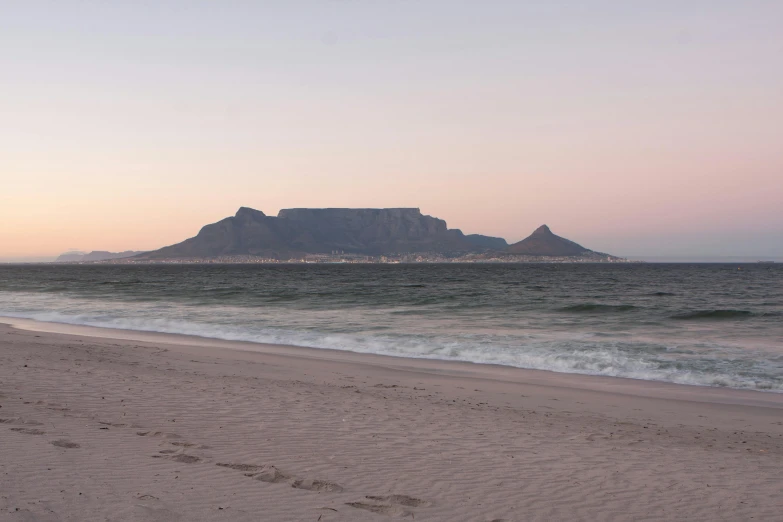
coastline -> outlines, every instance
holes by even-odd
[[[190,350],[220,350],[226,357],[239,358],[243,356],[232,352],[254,353],[344,362],[374,364],[397,369],[427,371],[514,382],[618,393],[645,397],[679,399],[707,402],[723,402],[727,404],[760,405],[783,405],[783,394],[773,391],[687,384],[614,376],[572,373],[469,361],[359,352],[355,351],[224,339],[185,334],[124,329],[41,321],[32,319],[0,316],[0,324],[23,330],[66,335],[76,335],[96,338],[159,343]],[[777,398],[764,398],[770,395]]]
[[[94,329],[55,333],[0,325],[0,429],[3,433],[0,511],[13,520],[83,520],[85,516],[115,520],[388,520],[396,518],[423,520],[666,520],[690,518],[720,520],[774,519],[779,510],[779,470],[783,460],[783,397],[779,394],[567,374],[459,362],[413,359],[306,348],[223,341],[175,335]]]

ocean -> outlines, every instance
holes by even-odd
[[[783,392],[783,264],[502,264],[322,265],[0,265],[0,316],[81,325],[194,335],[219,339],[294,345],[405,357],[469,361],[551,371]]]

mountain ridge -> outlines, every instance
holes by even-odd
[[[88,253],[79,251],[70,251],[60,255],[54,262],[59,263],[68,263],[91,262],[130,258],[146,253],[142,251],[126,251],[120,252],[98,251],[92,251]]]
[[[229,256],[251,256],[278,259],[291,259],[311,255],[345,254],[371,256],[398,255],[418,253],[454,256],[465,254],[496,254],[502,256],[579,256],[597,254],[574,242],[553,234],[545,224],[521,241],[509,246],[505,239],[477,234],[465,235],[460,229],[449,229],[445,220],[420,213],[420,208],[292,208],[280,210],[277,216],[270,216],[261,211],[248,207],[240,207],[234,215],[202,227],[197,235],[179,243],[139,255],[134,259],[147,260],[203,258],[215,258]]]

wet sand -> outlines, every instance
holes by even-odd
[[[155,520],[308,521],[409,519],[443,521],[616,520],[778,520],[783,509],[783,395],[779,394],[561,374],[465,363],[407,359],[304,348],[228,342],[191,337],[70,327],[13,320],[17,328],[0,324],[0,520]]]

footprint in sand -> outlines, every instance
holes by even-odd
[[[387,502],[409,507],[417,507],[430,505],[427,501],[406,495],[373,496],[367,496],[365,498],[370,500],[382,502]]]
[[[346,503],[348,506],[390,516],[394,516],[405,517],[409,516],[414,517],[414,513],[404,508],[420,507],[430,505],[430,503],[424,500],[406,495],[394,494],[395,495],[375,496],[369,495],[364,498],[370,502],[363,501]]]
[[[166,459],[181,463],[190,464],[196,463],[201,461],[201,458],[193,455],[181,454],[174,455],[170,455],[163,453],[167,450],[164,450],[160,452],[165,454],[152,455],[151,458]]]
[[[265,466],[260,472],[254,473],[245,473],[246,476],[252,477],[263,482],[272,483],[281,483],[286,482],[292,479],[290,475],[280,470],[274,466]]]
[[[374,504],[362,502],[350,502],[345,505],[355,508],[366,510],[375,513],[392,516],[405,517],[409,516],[413,518],[414,516],[413,512],[404,509],[400,507],[387,504]]]
[[[69,449],[80,448],[80,444],[63,439],[57,439],[59,440],[52,441],[51,444],[57,447],[65,448]]]
[[[273,466],[256,465],[246,464],[217,463],[215,465],[222,467],[238,471],[247,472],[254,474],[260,470],[269,467],[275,467]]]
[[[24,420],[18,417],[14,418],[0,418],[0,424],[14,424],[32,426],[39,426],[43,424],[43,423],[37,421],[29,420]]]
[[[254,478],[261,481],[269,483],[282,483],[291,480],[292,476],[283,472],[274,466],[270,465],[233,464],[227,463],[217,463],[218,466],[243,472],[245,476]]]
[[[218,466],[243,472],[245,476],[250,477],[263,482],[272,483],[288,483],[294,488],[310,491],[327,492],[341,492],[344,488],[340,485],[336,483],[328,481],[315,479],[301,479],[283,471],[272,465],[233,464],[229,463],[217,463]]]
[[[194,443],[189,442],[185,442],[175,441],[168,444],[170,444],[177,447],[190,448],[194,447],[197,449],[211,449],[211,446],[205,445],[198,445]]]
[[[160,431],[137,431],[135,435],[142,436],[155,437],[159,438],[170,439],[178,439],[182,437],[177,434],[164,432]]]
[[[295,488],[311,491],[328,492],[343,492],[343,487],[338,484],[328,481],[309,479],[297,479],[291,485]]]
[[[10,428],[11,431],[13,431],[25,434],[34,435],[42,435],[46,433],[45,431],[38,429],[22,428],[18,427],[16,428]]]
[[[182,463],[190,464],[200,462],[201,458],[196,456],[183,454],[179,454],[172,457],[171,456],[171,460]]]
[[[115,423],[99,421],[99,424],[113,427],[120,428],[126,427],[128,426],[127,424],[119,423]]]

